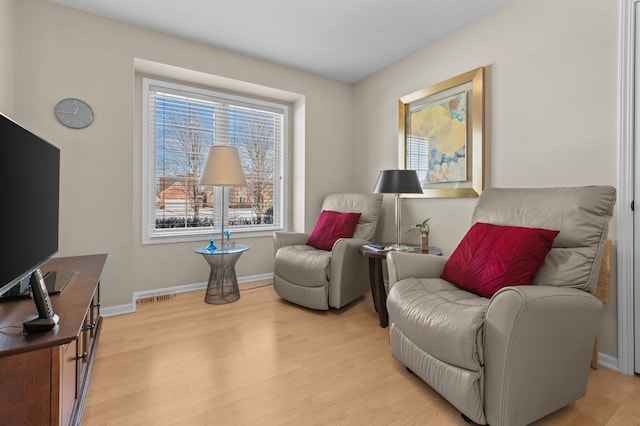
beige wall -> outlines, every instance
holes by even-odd
[[[14,77],[15,50],[14,7],[15,0],[0,0],[0,65],[0,104],[0,112],[12,117],[14,110],[15,93],[14,88],[15,84]]]
[[[354,86],[343,84],[210,47],[115,22],[39,0],[15,3],[15,25],[7,16],[13,4],[0,2],[0,32],[10,38],[15,33],[16,74],[4,64],[13,60],[12,43],[0,42],[0,97],[16,89],[15,118],[62,149],[61,228],[61,255],[107,252],[110,256],[103,277],[103,295],[105,307],[131,302],[131,292],[204,281],[208,270],[204,261],[191,252],[199,243],[141,246],[139,233],[140,143],[136,121],[135,58],[170,65],[284,90],[302,97],[294,108],[306,115],[293,130],[305,142],[290,154],[295,158],[296,199],[291,206],[298,215],[296,228],[312,228],[323,195],[328,191],[371,190],[379,169],[397,167],[397,99],[402,96],[482,65],[487,67],[486,169],[490,186],[543,186],[597,184],[616,184],[616,122],[617,4],[613,1],[589,0],[516,0],[482,19],[442,39]],[[450,254],[468,228],[475,199],[403,200],[403,229],[427,216],[432,218],[431,242]],[[83,98],[93,105],[96,115],[94,125],[82,131],[71,131],[57,124],[51,110],[59,99],[71,96]],[[238,261],[238,276],[249,276],[273,272],[271,238],[243,240],[253,248]],[[605,307],[601,329],[601,351],[616,357],[615,273],[612,303]],[[385,214],[381,236],[390,241],[394,236],[392,197],[385,197]],[[615,240],[615,218],[609,235]],[[7,103],[0,100],[0,111]]]
[[[203,282],[208,276],[208,266],[202,257],[192,252],[206,242],[141,245],[140,224],[140,180],[141,172],[139,127],[136,121],[135,66],[136,58],[275,88],[299,95],[296,110],[302,109],[307,119],[294,130],[302,142],[291,155],[297,159],[296,169],[305,198],[293,200],[296,210],[303,217],[297,221],[299,227],[314,225],[322,197],[327,192],[352,190],[356,172],[350,164],[354,155],[353,134],[353,86],[326,79],[192,42],[127,25],[40,0],[16,2],[16,94],[15,117],[25,125],[61,148],[62,166],[61,178],[60,255],[76,255],[101,252],[109,254],[102,281],[103,305],[110,306],[131,303],[132,292]],[[238,260],[237,271],[239,277],[273,273],[273,253],[271,236],[241,240],[252,248]],[[61,98],[78,97],[91,104],[96,115],[93,125],[83,130],[70,130],[56,122],[52,108]],[[332,164],[331,173],[326,173],[326,164]]]
[[[605,184],[616,186],[617,5],[614,1],[588,0],[515,0],[491,14],[436,42],[356,85],[356,135],[360,190],[370,190],[380,169],[397,167],[398,98],[480,66],[486,66],[486,141],[486,168],[489,185],[506,187]],[[468,228],[475,199],[409,199],[402,202],[402,230],[426,217],[431,217],[431,243],[442,248],[447,255],[451,253]],[[612,303],[606,306],[601,325],[601,351],[613,356],[617,353],[615,292]],[[392,197],[385,197],[385,216],[382,234],[388,240],[395,238]],[[614,217],[609,236],[615,240],[616,226]]]

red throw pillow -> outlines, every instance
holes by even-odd
[[[337,240],[341,238],[351,238],[358,223],[361,213],[345,213],[328,210],[323,210],[320,215],[314,228],[306,244],[316,248],[330,251]]]
[[[478,222],[472,226],[446,263],[441,278],[455,284],[461,288],[488,298],[505,286],[529,285],[546,258],[547,253],[551,250],[552,244],[559,231],[545,229],[508,226],[500,226]]]

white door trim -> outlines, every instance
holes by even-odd
[[[617,223],[618,227],[617,244],[617,291],[618,329],[618,370],[628,374],[634,374],[634,218],[630,207],[634,197],[634,170],[635,84],[635,51],[636,7],[639,0],[620,0],[619,37],[619,79],[618,166]]]

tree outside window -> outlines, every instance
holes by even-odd
[[[221,208],[225,208],[226,229],[246,232],[282,229],[284,167],[283,158],[284,141],[286,137],[286,106],[233,97],[172,84],[145,79],[145,94],[147,98],[147,118],[144,124],[147,128],[146,153],[147,164],[153,164],[147,180],[146,192],[148,201],[146,230],[150,239],[186,235],[209,235],[220,226]],[[226,201],[220,204],[221,189],[198,185],[198,179],[203,168],[208,148],[213,144],[228,144],[238,148],[248,185],[244,187],[232,187],[225,191]]]

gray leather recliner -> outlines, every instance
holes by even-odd
[[[340,308],[370,291],[367,259],[359,251],[359,246],[373,241],[380,216],[382,203],[382,194],[348,193],[332,193],[325,197],[322,204],[322,210],[330,210],[342,212],[360,212],[361,216],[354,232],[353,238],[343,238],[336,241],[331,251],[317,249],[306,244],[309,237],[309,233],[275,232],[273,236],[275,258],[274,271],[274,287],[279,296],[294,303],[316,310],[327,310],[331,307]]]
[[[447,257],[391,252],[387,257],[391,288],[387,301],[390,325],[390,344],[395,357],[475,423],[497,426],[513,426],[526,425],[571,403],[585,394],[596,330],[599,323],[602,303],[592,294],[596,287],[609,223],[615,203],[615,188],[608,186],[518,189],[491,188],[482,193],[473,212],[472,222],[561,230],[531,285],[506,287],[488,299],[463,290],[440,278]]]

